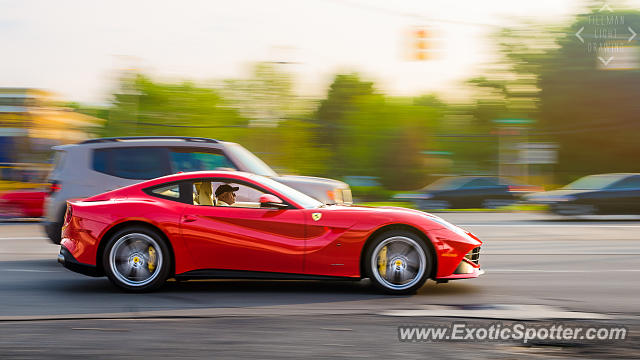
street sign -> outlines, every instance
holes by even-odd
[[[493,120],[494,123],[503,124],[511,124],[509,125],[518,124],[530,124],[535,123],[535,120],[527,119],[497,119]]]
[[[557,162],[557,145],[554,143],[518,143],[515,148],[519,150],[518,157],[518,164],[553,164]]]
[[[439,155],[448,156],[453,154],[452,152],[448,151],[422,151],[422,154],[429,155]]]

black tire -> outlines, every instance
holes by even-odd
[[[54,223],[47,223],[45,226],[45,231],[48,237],[53,244],[59,245],[61,242],[62,222],[56,222]]]
[[[102,261],[104,272],[112,283],[121,289],[131,292],[147,292],[156,290],[164,285],[170,274],[172,260],[170,251],[163,237],[155,230],[142,226],[131,226],[118,231],[109,239],[102,255]],[[140,276],[140,280],[135,280],[131,274],[150,273],[146,278]],[[127,270],[129,270],[128,274],[124,274]]]
[[[430,249],[421,237],[410,231],[404,230],[390,230],[376,236],[369,244],[364,254],[364,260],[366,276],[370,278],[372,285],[378,290],[385,293],[395,295],[401,295],[412,294],[422,287],[426,281],[431,275],[433,264],[433,258]],[[409,282],[403,283],[399,280],[397,284],[386,276],[387,269],[394,274],[407,272],[407,274],[411,274],[410,268],[412,262],[408,255],[404,257],[399,253],[390,257],[387,250],[383,250],[385,247],[389,248],[397,244],[408,247],[414,248],[415,253],[420,263],[419,268]],[[386,254],[384,262],[380,257],[382,250]],[[381,274],[381,268],[385,268],[385,274]],[[377,264],[375,269],[373,263]],[[388,266],[391,264],[395,264],[395,266]]]
[[[595,215],[599,213],[599,209],[595,205],[587,204],[552,204],[551,207],[551,211],[555,214],[565,216]]]
[[[481,202],[481,208],[490,209],[497,209],[501,207],[508,206],[515,204],[516,204],[516,201],[512,199],[497,198],[489,198],[491,199],[486,199]]]
[[[417,208],[421,210],[435,210],[448,209],[452,208],[451,204],[449,201],[443,200],[417,200],[416,203]]]

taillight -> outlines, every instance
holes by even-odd
[[[59,182],[54,180],[50,184],[49,193],[47,194],[51,195],[61,190],[61,186]]]
[[[72,206],[71,204],[67,204],[67,208],[64,219],[64,225],[68,224],[70,221],[72,217]]]

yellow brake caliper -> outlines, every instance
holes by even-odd
[[[382,277],[386,277],[387,259],[387,248],[385,245],[380,251],[378,257],[378,261],[379,273]]]
[[[149,255],[148,268],[150,272],[153,272],[156,266],[156,251],[152,248],[154,247],[149,246],[148,251]]]

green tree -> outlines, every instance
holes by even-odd
[[[237,110],[228,105],[216,90],[197,86],[193,83],[187,82],[176,84],[167,84],[155,82],[148,77],[141,74],[128,74],[122,78],[119,91],[113,95],[113,102],[108,114],[107,123],[103,131],[103,136],[162,135],[197,136],[219,138],[232,141],[240,137],[243,127],[247,126],[247,120],[238,114]]]
[[[336,76],[328,91],[327,98],[321,102],[316,113],[318,146],[324,148],[326,153],[327,176],[338,178],[349,175],[370,176],[379,177],[382,184],[389,189],[412,189],[424,185],[425,175],[430,170],[425,167],[423,151],[428,148],[433,127],[439,115],[438,107],[444,106],[436,97],[426,97],[417,99],[388,97],[376,92],[373,83],[363,81],[355,74]]]
[[[637,44],[638,38],[627,41],[632,36],[628,29],[640,30],[640,13],[636,11],[604,12],[609,19],[623,19],[623,23],[597,26],[589,17],[602,17],[602,13],[597,10],[577,17],[575,21],[565,32],[566,36],[559,40],[559,48],[549,52],[549,58],[541,62],[539,85],[541,89],[541,130],[546,136],[559,144],[559,155],[556,167],[557,178],[561,182],[566,182],[585,175],[594,173],[640,171],[640,164],[633,160],[640,152],[640,141],[638,141],[640,104],[636,99],[640,91],[640,72],[638,68],[639,57]],[[610,70],[619,61],[624,61],[625,53],[607,50],[629,50],[631,60],[636,63],[628,69]],[[617,38],[601,40],[594,38],[603,29],[608,32],[615,29]],[[608,59],[610,55],[615,57],[607,66],[600,58]],[[574,35],[582,28],[583,43]]]
[[[316,154],[311,144],[314,125],[308,121],[308,115],[313,106],[312,102],[301,98],[295,94],[293,76],[282,69],[282,65],[278,65],[270,63],[258,63],[253,66],[250,78],[225,80],[221,90],[225,99],[245,117],[249,120],[249,128],[239,140],[250,150],[254,152],[278,171],[286,173],[318,174],[323,171],[317,167]]]
[[[340,148],[346,143],[345,139],[346,121],[347,116],[358,111],[357,103],[360,97],[373,95],[375,91],[372,82],[361,81],[357,74],[340,74],[335,77],[328,91],[327,97],[321,101],[314,116],[317,125],[315,139],[316,145],[324,154],[324,158],[320,159],[325,166],[324,173],[329,176],[334,177],[345,176],[348,168],[344,162],[345,157],[350,155]],[[363,119],[365,127],[371,119]]]

